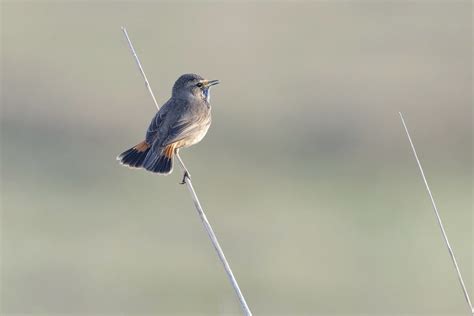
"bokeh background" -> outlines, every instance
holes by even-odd
[[[180,171],[165,178],[119,166],[114,157],[141,140],[155,110],[119,27],[126,25],[160,104],[166,101],[176,78],[183,73],[194,72],[223,82],[212,90],[213,124],[204,142],[182,153],[192,174],[194,184],[254,315],[468,315],[466,305],[397,113],[404,111],[471,296],[473,292],[472,123],[472,1],[207,2],[29,1],[1,1],[1,67],[1,315],[240,315],[239,305],[197,215],[186,188],[179,185]]]

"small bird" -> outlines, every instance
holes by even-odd
[[[142,168],[153,173],[170,174],[173,169],[173,160],[174,154],[179,159],[185,170],[181,183],[182,185],[190,176],[179,155],[179,149],[188,147],[201,141],[206,134],[211,123],[210,87],[219,83],[219,80],[207,80],[197,74],[184,74],[178,78],[173,87],[171,98],[161,107],[152,120],[146,133],[145,140],[124,152],[117,157],[121,164],[134,168]]]

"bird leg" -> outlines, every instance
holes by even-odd
[[[175,154],[181,165],[184,170],[184,172],[182,180],[180,183],[181,184],[185,184],[186,182],[186,178],[190,180],[191,180],[191,176],[185,165],[183,161],[179,155],[179,150],[177,147],[175,150]]]

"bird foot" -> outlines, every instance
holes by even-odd
[[[191,177],[188,171],[186,170],[183,175],[182,182],[181,180],[180,184],[184,184],[186,183],[186,179],[192,180],[191,179]]]

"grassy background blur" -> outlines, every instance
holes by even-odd
[[[182,73],[194,72],[223,83],[212,90],[213,124],[204,142],[182,154],[193,176],[194,184],[254,315],[467,315],[466,305],[397,114],[404,111],[471,296],[473,292],[472,126],[472,1],[341,2],[253,3],[221,2],[1,1],[2,87],[1,110],[1,315],[239,315],[240,309],[184,186],[179,186],[180,172],[164,177],[120,167],[114,156],[143,139],[144,133],[155,110],[119,28],[126,25],[160,104],[168,99],[174,80]]]

